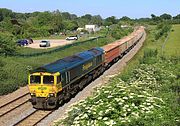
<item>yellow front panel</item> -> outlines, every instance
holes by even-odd
[[[52,74],[50,73],[34,73],[30,75],[29,74],[28,81],[29,85],[29,89],[30,93],[32,93],[36,95],[36,97],[48,97],[49,93],[51,93],[55,94],[55,97],[58,95],[56,94],[62,90],[62,86],[61,81],[58,85],[57,82],[57,76],[61,74],[59,73]],[[45,75],[54,76],[54,84],[43,84],[43,76]],[[30,84],[30,76],[33,75],[41,76],[41,83],[39,84]]]
[[[54,86],[39,85],[29,85],[30,94],[31,93],[35,93],[36,95],[36,97],[48,97],[49,93],[55,93]]]

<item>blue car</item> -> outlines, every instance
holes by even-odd
[[[19,40],[17,41],[17,45],[22,46],[28,45],[28,40],[24,39],[25,40]]]

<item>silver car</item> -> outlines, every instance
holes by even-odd
[[[42,40],[39,45],[41,47],[50,47],[50,41],[46,40]]]
[[[78,40],[78,37],[76,36],[70,36],[65,39],[67,40]]]

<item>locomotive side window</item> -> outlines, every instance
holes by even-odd
[[[43,84],[54,84],[54,76],[43,76]]]
[[[41,77],[40,76],[36,76],[32,75],[30,78],[30,83],[33,84],[40,84],[41,82]]]

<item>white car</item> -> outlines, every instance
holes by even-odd
[[[41,47],[50,47],[50,41],[46,40],[42,40],[39,45]]]
[[[70,36],[65,39],[67,40],[78,40],[78,37],[76,36]]]

